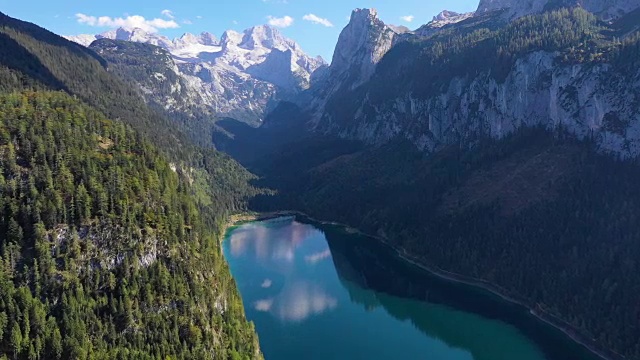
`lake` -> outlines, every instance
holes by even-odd
[[[355,233],[342,226],[320,224],[301,217],[285,217],[265,221],[248,223],[231,228],[226,235],[223,250],[241,294],[248,319],[255,323],[262,350],[267,360],[312,359],[369,359],[498,360],[508,359],[527,360],[593,360],[598,359],[559,331],[534,318],[523,307],[509,303],[483,290],[438,278],[402,260],[387,246],[372,238]]]

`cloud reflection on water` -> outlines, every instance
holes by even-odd
[[[336,308],[338,303],[336,298],[330,295],[319,285],[306,281],[298,281],[285,288],[283,291],[276,299],[273,310],[274,315],[283,321],[287,321],[298,322],[306,319],[311,316],[321,314],[329,310]]]
[[[325,249],[327,250],[321,252],[306,256],[305,257],[305,261],[309,263],[314,264],[331,257],[331,252],[329,249]]]
[[[318,249],[318,242],[313,242],[323,233],[308,225],[292,221],[283,223],[287,226],[279,226],[275,222],[266,227],[264,223],[246,224],[234,231],[229,240],[230,244],[231,255],[235,257],[255,258],[256,262],[264,269],[265,275],[269,273],[276,273],[281,276],[273,274],[259,280],[260,287],[256,294],[256,300],[252,302],[253,308],[257,311],[270,314],[284,322],[300,322],[312,316],[321,314],[337,307],[338,303],[336,297],[329,294],[324,285],[318,282],[308,280],[306,273],[314,265],[331,258],[331,253],[324,243]]]
[[[275,299],[265,299],[257,301],[254,304],[254,308],[258,311],[264,312],[268,312],[271,310],[274,300]]]
[[[231,249],[231,254],[235,257],[245,256],[252,251],[255,253],[257,259],[262,260],[278,259],[292,262],[295,258],[295,251],[303,242],[307,238],[317,235],[319,231],[307,225],[296,222],[292,222],[286,226],[280,227],[268,227],[263,224],[258,223],[247,224],[234,231],[230,239]]]

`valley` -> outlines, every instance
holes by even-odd
[[[331,62],[309,55],[283,31],[294,19],[267,17],[269,24],[215,35],[206,31],[172,38],[163,35],[158,26],[180,27],[171,13],[137,27],[119,25],[95,35],[58,35],[31,23],[0,14],[0,266],[0,359],[229,359],[366,358],[507,359],[640,359],[640,228],[637,220],[640,208],[640,2],[636,0],[580,1],[558,0],[481,0],[475,12],[443,11],[427,23],[398,26],[385,23],[376,9],[356,8],[337,38]],[[333,22],[306,14],[317,25],[333,28]],[[95,25],[111,19],[95,18]]]

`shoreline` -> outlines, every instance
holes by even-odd
[[[395,252],[400,259],[427,272],[432,275],[449,282],[461,284],[485,291],[492,294],[509,303],[524,307],[536,319],[561,332],[577,344],[583,347],[594,355],[604,360],[624,360],[623,356],[607,349],[602,349],[592,340],[583,335],[571,325],[542,309],[536,309],[527,303],[525,299],[517,299],[498,286],[487,281],[449,272],[423,263],[409,254],[405,249],[392,244],[388,239],[365,233],[348,225],[338,222],[318,220],[300,211],[285,210],[261,213],[244,213],[231,216],[230,220],[222,236],[222,242],[228,230],[232,227],[248,222],[265,221],[287,216],[300,216],[317,223],[325,225],[343,226],[346,230],[363,235],[381,242]]]

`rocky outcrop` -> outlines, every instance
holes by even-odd
[[[592,138],[602,151],[626,158],[640,156],[640,70],[604,61],[562,61],[560,53],[540,50],[520,54],[499,76],[493,69],[480,67],[469,72],[428,73],[440,69],[417,63],[415,56],[430,48],[418,49],[421,43],[406,44],[391,56],[392,60],[384,62],[384,71],[375,68],[393,43],[394,33],[375,17],[375,11],[357,10],[340,37],[334,59],[325,80],[313,88],[311,100],[300,104],[309,119],[308,126],[319,132],[379,145],[398,137],[408,139],[424,152],[432,152],[450,144],[472,145],[479,137],[501,138],[522,127],[541,126],[551,129],[563,128],[580,138]],[[502,16],[507,11],[519,13],[544,10],[549,1],[523,1],[482,0],[478,12],[482,14],[495,10],[504,10],[495,16]],[[595,10],[622,8],[629,12],[636,0],[608,2],[598,5],[587,0],[580,3]],[[443,23],[451,19],[470,19],[471,15],[446,12],[439,15],[432,23]],[[419,34],[400,35],[402,39]],[[456,22],[444,26],[456,27]],[[504,6],[515,6],[506,11]],[[422,84],[437,81],[435,85]]]
[[[427,98],[418,98],[409,91],[381,102],[372,101],[367,94],[360,97],[354,119],[341,119],[330,113],[326,114],[318,124],[317,131],[338,133],[341,137],[361,140],[371,144],[382,144],[396,137],[402,137],[410,140],[419,148],[427,152],[435,151],[444,145],[461,143],[472,144],[478,137],[487,136],[501,138],[524,126],[544,126],[550,129],[562,127],[581,138],[593,138],[602,151],[626,158],[640,156],[640,69],[630,76],[619,72],[609,64],[568,65],[558,67],[555,54],[539,51],[519,59],[504,81],[495,80],[488,71],[473,77],[455,77],[443,91]]]
[[[344,80],[348,78],[352,88],[371,78],[377,64],[390,49],[394,42],[394,37],[398,34],[393,27],[388,26],[379,19],[375,9],[357,9],[352,12],[350,21],[340,34],[329,71],[332,78]]]
[[[342,30],[335,49],[331,65],[326,69],[319,69],[317,76],[312,77],[313,87],[305,94],[297,99],[298,104],[315,114],[314,118],[319,118],[324,111],[327,101],[335,94],[345,90],[352,90],[368,81],[375,71],[377,65],[386,53],[400,40],[401,36],[408,35],[405,29],[385,24],[378,16],[376,9],[357,9],[352,12],[349,24]]]

